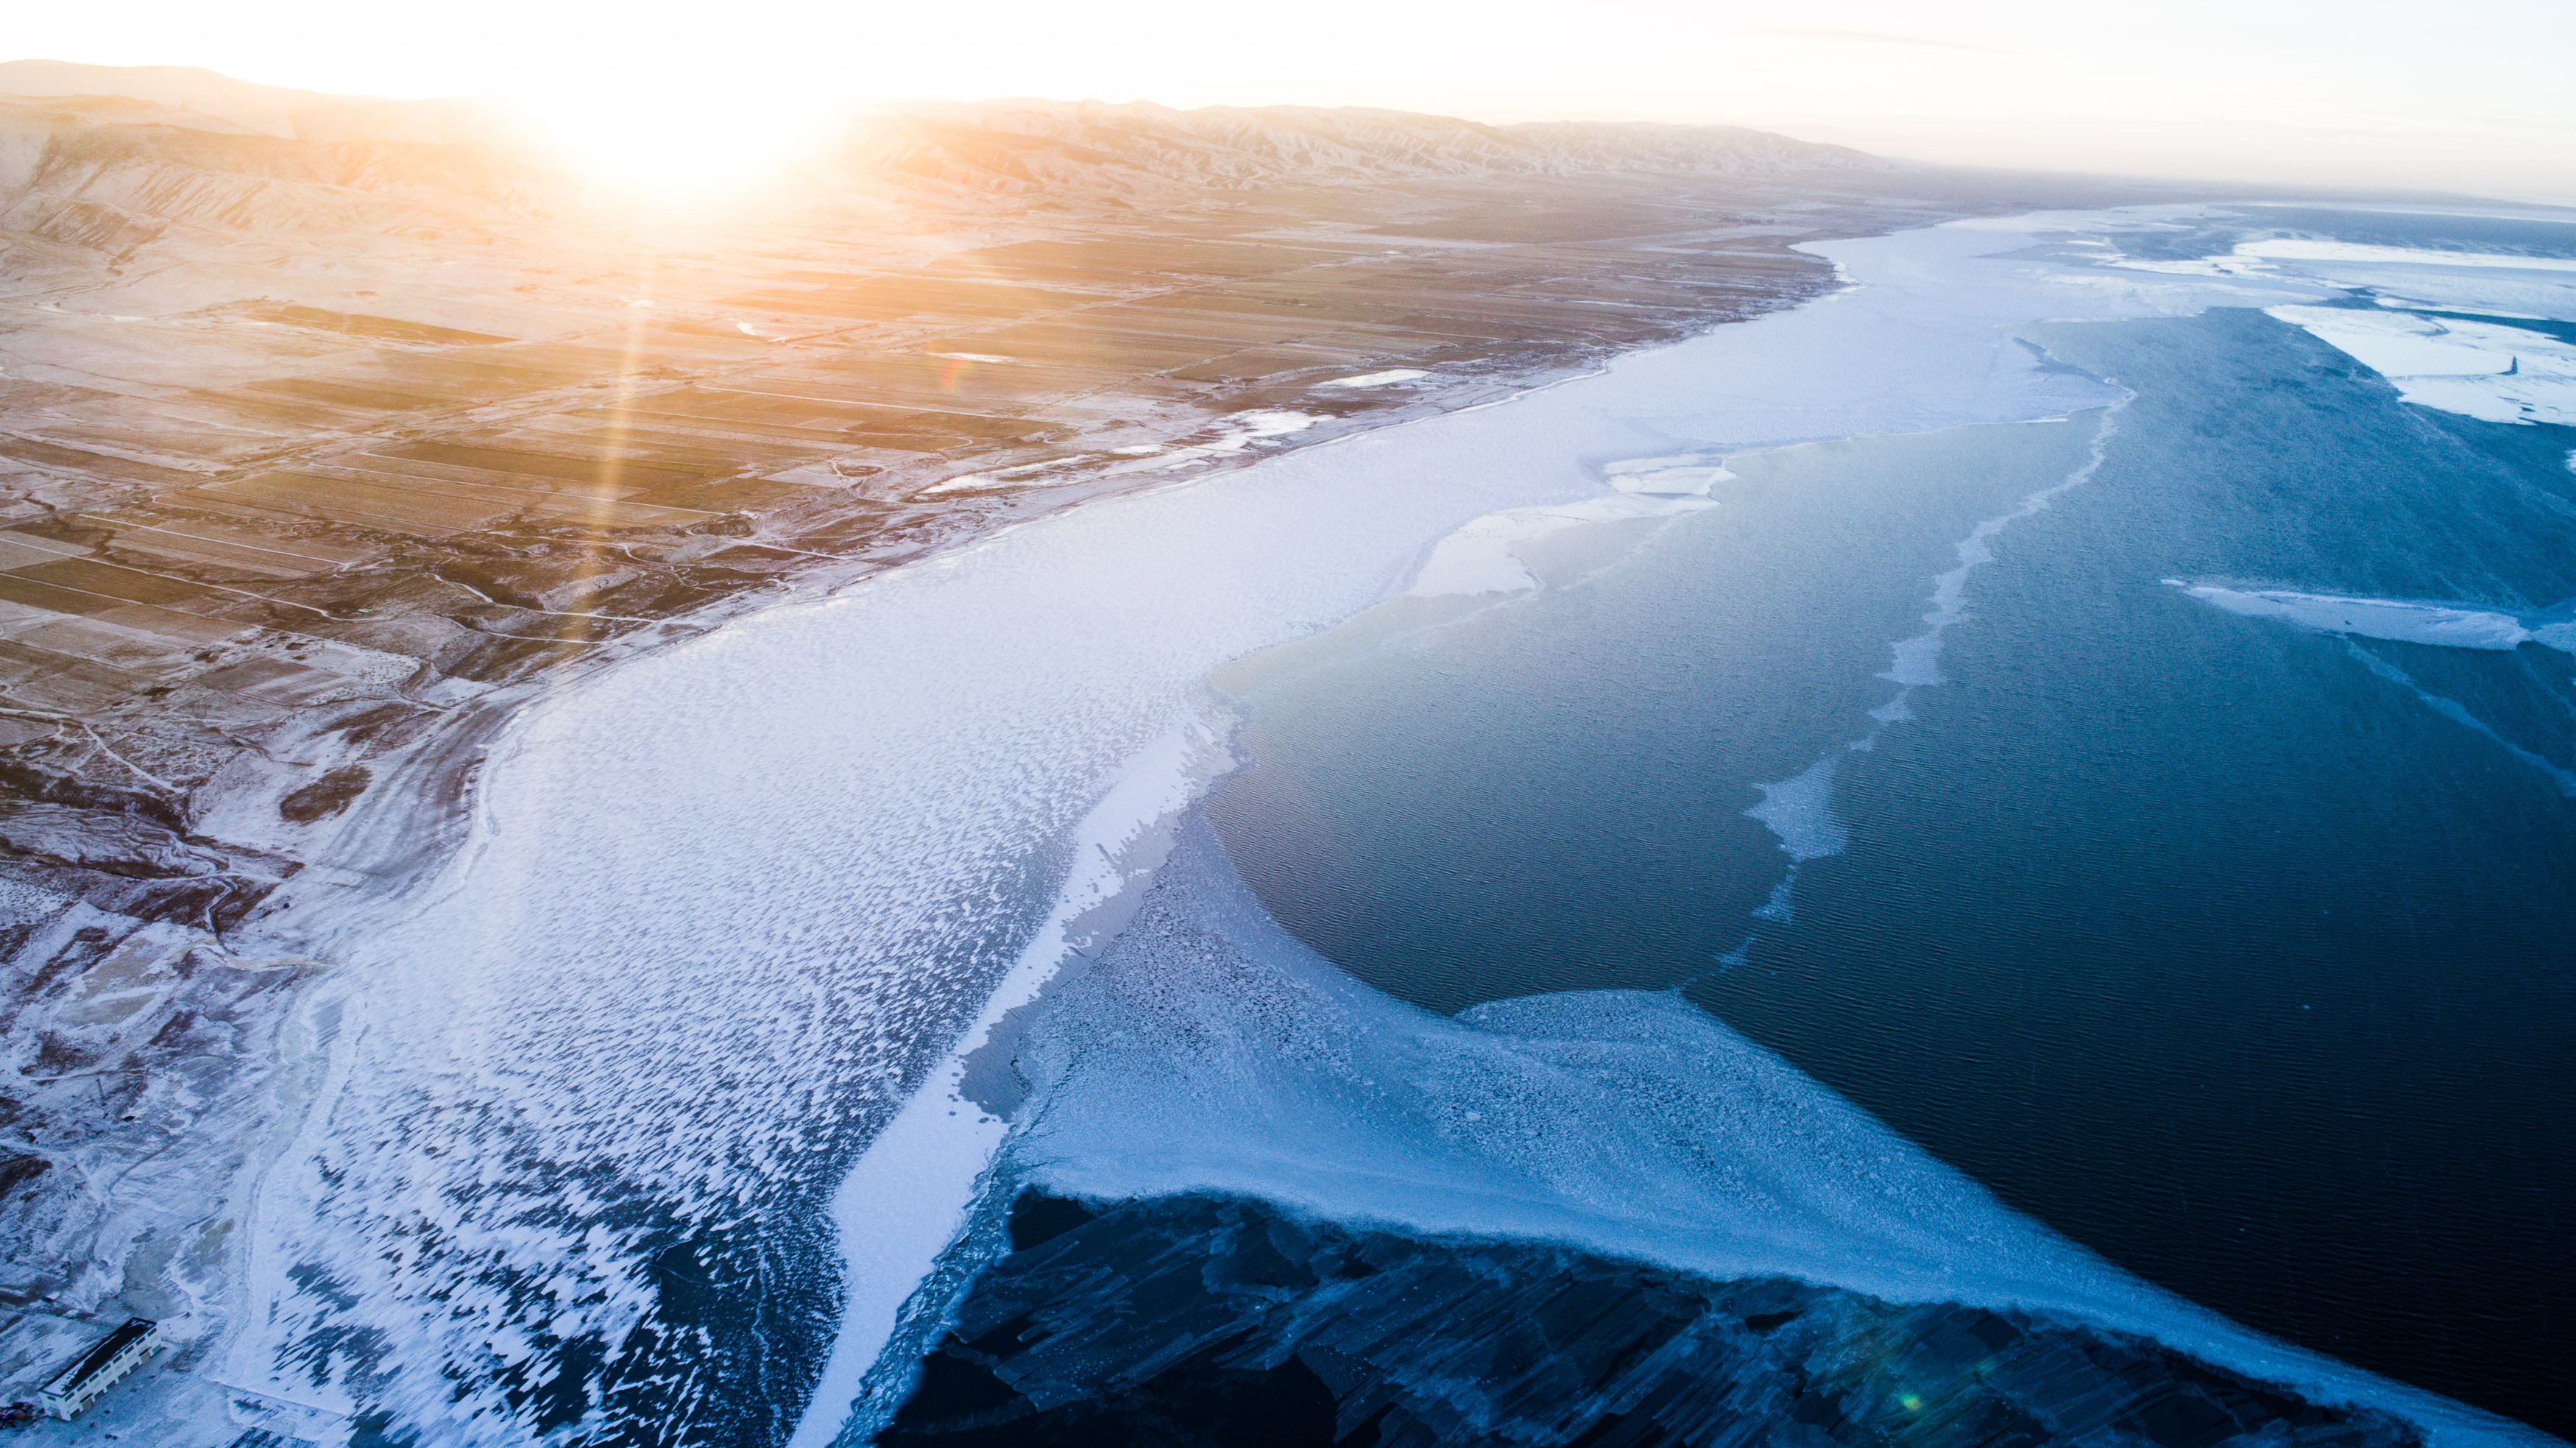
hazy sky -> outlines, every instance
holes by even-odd
[[[394,6],[331,0],[16,1],[0,41],[15,57],[207,67],[251,80],[362,95],[511,95],[593,135],[763,132],[864,97],[1149,99],[1169,104],[1366,104],[1504,119],[1570,116],[1735,122],[1934,160],[2272,180],[2436,187],[2576,201],[2576,0],[2334,0],[2170,0],[2146,7],[2057,0],[1588,1],[1547,5],[1323,0],[1297,5],[989,0],[974,4],[727,0],[696,4],[481,0]]]

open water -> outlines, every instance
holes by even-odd
[[[2189,588],[2440,603],[2543,625],[2576,593],[2576,431],[2529,414],[2505,421],[2401,400],[2400,385],[2307,328],[2250,306],[2186,316],[2022,327],[2018,335],[2130,395],[2059,421],[1874,436],[1729,456],[1714,508],[1672,520],[1614,563],[1566,555],[1545,588],[1239,677],[1251,765],[1222,783],[1208,811],[1262,903],[1306,944],[1375,987],[1443,1013],[1540,991],[1674,989],[2017,1206],[2147,1279],[2274,1335],[2564,1434],[2576,1431],[2576,970],[2576,663],[2563,639],[2473,648],[2216,607]],[[2502,309],[2474,283],[2570,266],[2576,227],[2506,219],[2250,210],[2119,242],[2131,259],[2183,269],[2252,236],[2344,245],[2346,308],[2375,325],[2411,297],[2418,315],[2491,318]],[[2541,371],[2564,322],[2525,313],[2506,324],[2534,338],[2509,378]],[[2391,261],[2366,249],[2485,257],[2484,269]]]

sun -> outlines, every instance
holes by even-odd
[[[757,184],[820,144],[838,107],[834,99],[797,87],[758,88],[681,75],[654,81],[623,74],[609,83],[564,84],[507,97],[507,106],[534,137],[601,184],[614,189],[663,196],[710,192]]]

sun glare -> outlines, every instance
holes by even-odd
[[[602,184],[620,190],[659,195],[702,193],[753,184],[775,174],[785,162],[817,145],[837,108],[832,99],[799,90],[716,89],[699,82],[556,88],[511,98],[510,105],[528,129]]]

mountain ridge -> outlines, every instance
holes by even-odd
[[[1740,127],[1565,121],[1500,126],[1438,115],[1356,107],[1212,107],[1181,111],[1153,104],[1010,100],[968,103],[916,102],[877,111],[852,128],[843,145],[873,169],[1005,190],[1065,183],[1079,166],[1092,184],[1117,188],[1183,181],[1195,186],[1249,186],[1274,181],[1384,180],[1406,175],[1468,176],[1658,171],[1765,176],[1812,169],[1899,169],[1901,164],[1851,150]]]
[[[459,128],[470,127],[475,103],[460,99],[404,100],[338,95],[250,82],[202,68],[174,66],[109,66],[41,59],[0,62],[0,99],[125,98],[155,104],[173,113],[164,123],[200,129],[238,129],[283,139],[327,142],[365,140],[440,142],[462,139]],[[205,121],[228,122],[226,127],[205,127]]]
[[[494,106],[469,99],[381,100],[265,86],[190,67],[107,67],[25,59],[0,64],[0,210],[17,214],[16,228],[90,247],[164,223],[252,232],[369,225],[361,217],[431,202],[483,223],[567,217],[594,210],[603,195],[545,143]],[[1181,190],[1240,192],[1271,185],[1663,172],[1767,177],[1812,170],[1896,170],[1907,164],[1748,128],[1570,121],[1499,125],[1383,108],[1298,106],[1171,108],[1157,103],[1010,99],[983,101],[901,101],[861,109],[833,126],[820,146],[766,174],[747,166],[753,197],[802,209],[893,200],[947,207],[1009,197],[1128,205]]]

